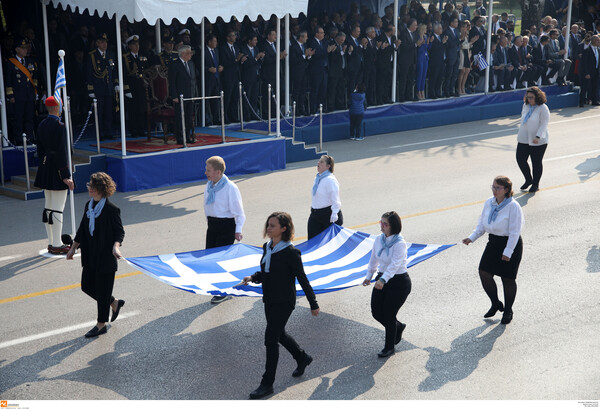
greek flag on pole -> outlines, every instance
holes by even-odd
[[[156,279],[183,290],[204,295],[262,296],[262,288],[260,284],[250,283],[244,286],[233,287],[241,282],[243,278],[260,270],[260,263],[263,248],[239,243],[233,245],[205,250],[145,257],[127,258],[129,264]],[[338,226],[334,224],[318,236],[296,246],[301,252],[305,272],[316,294],[335,291],[363,284],[374,241],[378,237]],[[441,245],[408,243],[408,264],[409,268],[455,245]],[[304,295],[301,286],[297,284],[297,296]]]
[[[484,57],[480,51],[478,54],[474,56],[474,60],[480,70],[485,70],[489,65]]]
[[[59,112],[62,112],[62,100],[60,94],[60,89],[66,87],[66,82],[63,59],[61,57],[57,71],[56,78],[54,97],[59,103]]]

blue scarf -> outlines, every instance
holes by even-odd
[[[491,206],[491,210],[488,219],[488,224],[490,224],[494,222],[499,212],[510,203],[511,203],[513,199],[514,198],[510,197],[509,198],[505,198],[500,204],[497,204],[495,200],[492,201]]]
[[[96,206],[92,208],[93,201],[92,197],[88,203],[88,208],[86,214],[89,219],[89,228],[90,234],[92,237],[95,229],[95,220],[101,213],[106,202],[106,198],[103,197]]]
[[[270,267],[271,255],[280,251],[286,248],[291,245],[292,245],[292,241],[285,241],[281,240],[271,249],[272,241],[270,239],[266,246],[266,253],[263,259],[265,266],[265,272],[270,272]]]
[[[330,175],[331,175],[331,171],[327,170],[322,173],[317,173],[314,184],[312,190],[312,195],[315,195],[316,193],[321,180]]]
[[[522,124],[523,125],[526,123],[531,116],[536,107],[536,106],[529,105],[529,110],[523,119]]]
[[[402,240],[403,238],[400,234],[396,234],[391,236],[392,237],[390,241],[386,241],[386,235],[382,233],[380,237],[382,243],[382,247],[379,251],[377,255],[379,257],[380,257],[383,251],[386,250],[386,256],[389,255],[389,249],[395,244]]]
[[[224,188],[229,182],[229,180],[226,175],[223,174],[220,180],[216,184],[209,180],[205,199],[205,204],[208,205],[213,204],[215,200],[216,193]]]

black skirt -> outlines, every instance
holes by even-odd
[[[509,261],[503,261],[502,256],[508,240],[508,236],[497,236],[489,233],[489,239],[484,252],[480,260],[479,269],[494,275],[507,278],[516,279],[522,255],[523,247],[522,238],[520,237]]]

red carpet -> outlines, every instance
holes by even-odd
[[[145,153],[163,151],[182,147],[183,145],[176,144],[175,138],[171,136],[168,141],[168,144],[165,144],[162,138],[156,138],[154,137],[149,141],[145,139],[143,140],[127,141],[126,148],[127,152],[140,153]],[[222,136],[200,133],[196,134],[196,142],[192,144],[187,144],[188,147],[193,147],[210,145],[222,143]],[[122,145],[120,141],[116,142],[105,142],[100,144],[101,148],[120,150],[122,149]],[[250,140],[247,138],[239,138],[226,136],[226,142],[236,142]],[[91,146],[96,146],[95,144]]]

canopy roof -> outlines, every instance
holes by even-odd
[[[116,14],[119,18],[125,16],[130,22],[146,20],[150,25],[154,25],[159,18],[168,25],[174,18],[184,23],[190,17],[199,24],[204,17],[213,22],[220,16],[227,22],[233,15],[240,21],[247,15],[253,22],[261,14],[266,20],[273,14],[282,17],[287,13],[296,16],[301,12],[306,13],[309,0],[43,0],[47,4],[53,4],[56,8],[60,5],[65,9],[69,8],[74,12],[83,13],[87,11],[92,15],[97,12],[100,16],[106,14],[111,18]]]

